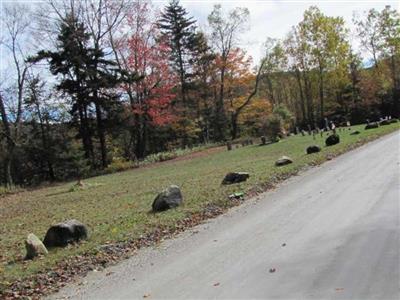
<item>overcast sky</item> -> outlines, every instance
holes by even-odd
[[[302,20],[303,12],[312,5],[317,5],[327,16],[340,16],[344,18],[349,28],[353,29],[352,22],[353,12],[361,13],[371,8],[382,9],[388,4],[400,11],[400,0],[387,1],[377,0],[373,1],[369,0],[329,0],[311,1],[289,0],[255,0],[245,1],[227,0],[223,1],[201,0],[197,0],[187,1],[181,0],[181,3],[198,22],[200,27],[204,27],[207,22],[207,17],[212,10],[214,5],[220,3],[223,9],[228,11],[236,7],[247,7],[250,12],[251,24],[250,29],[242,38],[243,42],[242,46],[254,58],[254,63],[258,63],[262,53],[262,45],[266,37],[283,38],[292,27]],[[162,6],[169,1],[152,1],[158,6]]]

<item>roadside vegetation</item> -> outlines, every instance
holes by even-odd
[[[117,245],[121,242],[135,240],[159,229],[173,229],[184,220],[190,216],[203,211],[208,207],[218,207],[222,211],[238,203],[228,198],[231,193],[244,193],[245,198],[256,194],[310,165],[316,165],[341,153],[400,128],[400,122],[365,131],[365,125],[354,126],[338,131],[341,143],[329,147],[325,146],[326,133],[315,135],[315,141],[312,135],[298,135],[285,138],[276,143],[262,146],[256,144],[188,159],[178,160],[103,176],[95,177],[83,181],[82,187],[71,183],[19,193],[2,197],[0,203],[0,218],[2,222],[0,229],[0,257],[1,287],[3,292],[16,281],[30,278],[32,287],[36,286],[32,276],[36,274],[45,274],[51,270],[62,271],[57,269],[59,263],[73,257],[75,264],[79,265],[79,258],[84,255],[101,256],[105,245]],[[88,240],[76,245],[50,250],[49,255],[30,261],[24,261],[24,240],[29,233],[35,233],[39,238],[43,237],[50,225],[67,219],[77,219],[88,225],[90,236]],[[170,184],[176,184],[181,188],[185,203],[179,208],[156,214],[151,213],[151,204],[157,193]],[[245,182],[224,187],[221,182],[227,172],[242,171],[249,172],[250,178]],[[282,154],[292,158],[294,162],[288,166],[276,167],[274,163]],[[322,152],[306,155],[306,148],[314,144],[321,146]],[[349,135],[355,131],[360,131],[359,135]]]

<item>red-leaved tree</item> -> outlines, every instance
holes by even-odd
[[[131,13],[128,17],[128,31],[130,34],[120,45],[125,48],[126,56],[126,66],[130,71],[142,77],[143,79],[125,87],[130,89],[131,94],[133,95],[130,105],[130,113],[133,114],[133,129],[132,131],[135,135],[135,155],[140,158],[146,154],[149,127],[163,126],[172,122],[175,118],[171,103],[175,96],[173,89],[176,85],[177,81],[174,75],[170,70],[168,64],[168,60],[170,53],[170,49],[160,36],[156,22],[156,17],[149,3],[144,1],[136,1],[133,6]]]

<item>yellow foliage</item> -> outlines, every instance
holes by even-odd
[[[239,117],[239,124],[250,125],[260,125],[261,120],[268,116],[268,115],[272,113],[272,106],[270,102],[265,98],[254,98],[250,103],[249,105],[244,108],[240,116]]]

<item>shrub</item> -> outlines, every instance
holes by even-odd
[[[264,131],[269,138],[273,141],[277,139],[279,134],[281,134],[284,129],[283,127],[283,123],[282,119],[279,115],[273,114],[272,114],[266,118],[264,125]]]
[[[113,160],[111,164],[110,163],[106,170],[106,173],[113,173],[130,169],[131,169],[138,166],[137,165],[136,163],[132,161],[128,161],[120,158],[113,159]]]

